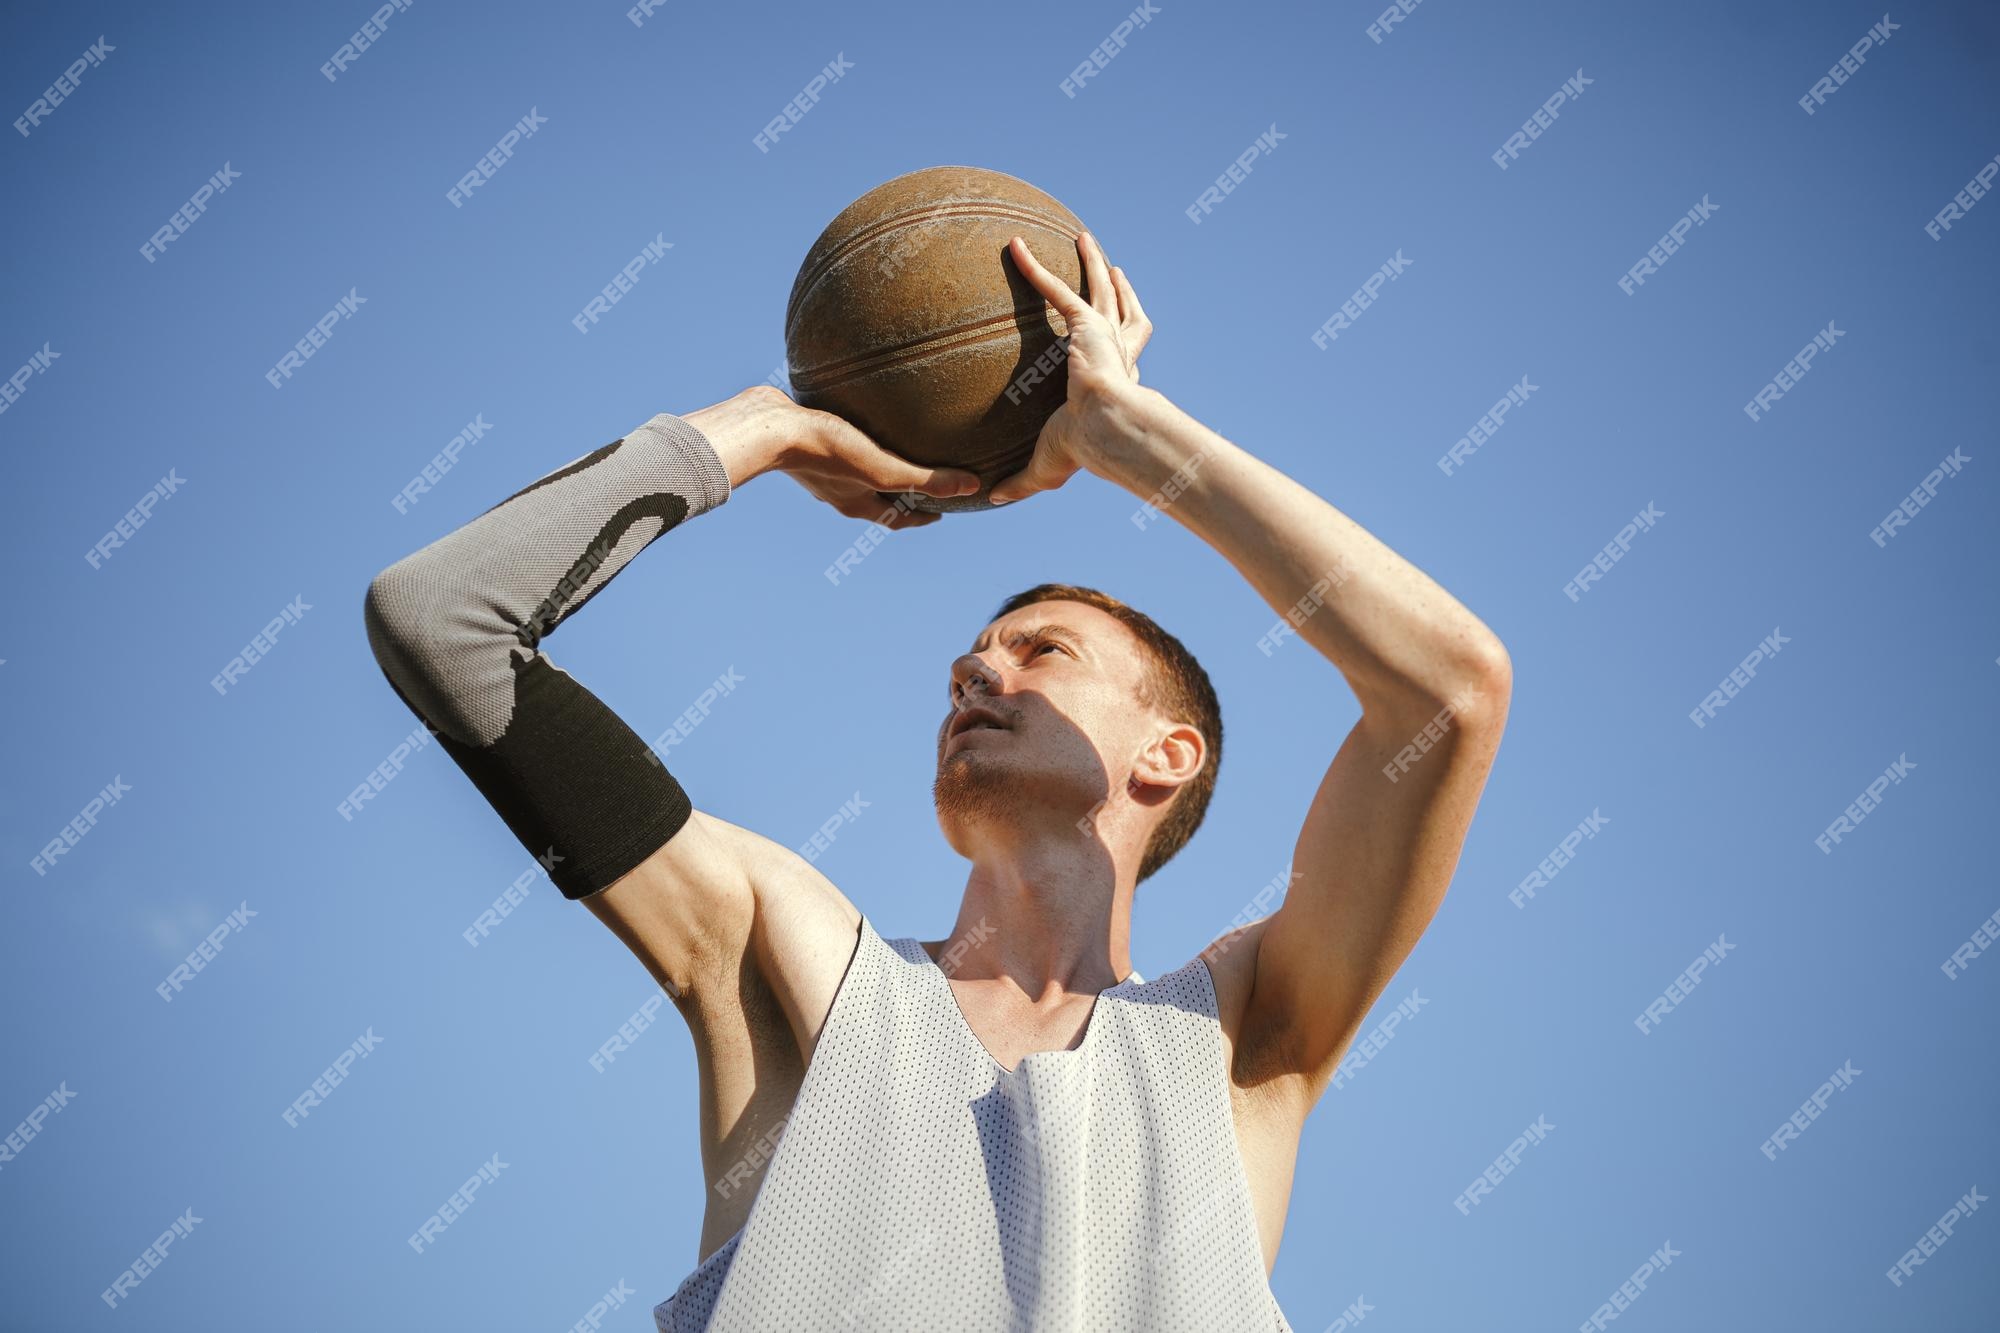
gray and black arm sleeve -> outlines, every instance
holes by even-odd
[[[395,692],[430,729],[528,851],[544,861],[563,896],[576,900],[607,887],[678,833],[693,813],[688,796],[650,748],[613,710],[548,659],[540,644],[660,534],[726,501],[732,488],[722,461],[705,434],[675,415],[659,414],[624,437],[551,472],[441,539],[382,570],[369,585],[363,608],[371,650]]]

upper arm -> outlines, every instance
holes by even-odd
[[[803,1051],[816,1038],[851,957],[861,914],[839,889],[794,851],[756,833],[697,809],[678,833],[607,888],[584,899],[592,912],[628,946],[695,1025],[718,1008],[734,1012],[745,965],[755,968],[782,1006]]]
[[[1509,697],[1505,656],[1485,684],[1457,696],[1457,706],[1438,726],[1439,702],[1367,708],[1334,757],[1312,800],[1294,848],[1291,886],[1281,906],[1264,922],[1236,1042],[1238,1082],[1287,1079],[1310,1105],[1330,1083],[1341,1055],[1432,919],[1449,885],[1504,727]]]

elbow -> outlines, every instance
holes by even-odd
[[[1512,678],[1511,658],[1499,638],[1488,633],[1481,638],[1449,700],[1467,723],[1486,722],[1496,727],[1503,726],[1511,698]]]
[[[1453,645],[1448,654],[1438,649],[1437,658],[1423,674],[1404,677],[1395,686],[1373,697],[1373,701],[1385,714],[1402,720],[1398,726],[1421,725],[1445,717],[1454,718],[1459,728],[1491,724],[1494,728],[1503,727],[1511,696],[1512,674],[1511,659],[1498,638],[1484,631],[1471,640]]]
[[[379,571],[371,580],[364,595],[363,619],[373,657],[392,679],[401,683],[413,664],[420,659],[422,640],[433,617],[426,614],[422,604],[422,580],[413,569],[410,557]]]
[[[1503,705],[1511,695],[1512,679],[1511,657],[1498,637],[1488,633],[1484,638],[1476,655],[1471,688],[1475,692],[1496,700]]]

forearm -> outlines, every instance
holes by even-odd
[[[1106,425],[1089,468],[1176,520],[1225,557],[1274,609],[1283,623],[1340,669],[1363,704],[1421,709],[1489,688],[1506,658],[1497,638],[1482,622],[1427,575],[1308,488],[1204,426],[1152,389],[1136,385],[1105,407]]]
[[[745,479],[756,472],[759,456],[726,440],[719,449],[690,421],[662,414],[614,442],[550,472],[439,540],[382,570],[371,583],[365,603],[366,628],[374,655],[398,696],[427,724],[532,855],[543,858],[564,895],[577,898],[604,887],[679,830],[691,811],[685,794],[650,749],[606,705],[549,660],[540,644],[657,537],[730,498],[732,461]]]

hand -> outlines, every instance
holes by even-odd
[[[909,509],[890,498],[893,494],[914,491],[943,499],[972,494],[983,485],[977,474],[964,469],[932,467],[911,462],[882,448],[852,424],[834,414],[800,406],[787,394],[769,383],[750,387],[730,399],[682,417],[706,435],[724,462],[733,488],[767,471],[782,471],[844,516],[873,521],[888,529],[924,527],[943,516]]]
[[[1114,409],[1139,381],[1137,358],[1154,330],[1123,270],[1109,265],[1095,237],[1086,231],[1077,240],[1090,300],[1086,301],[1036,259],[1022,237],[1012,237],[1009,250],[1021,272],[1063,317],[1067,326],[1067,399],[1045,423],[1026,468],[996,483],[988,497],[998,503],[1061,487],[1079,468],[1089,468],[1097,453],[1116,433]]]

